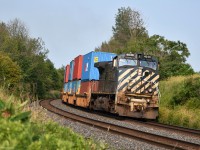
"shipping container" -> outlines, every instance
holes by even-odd
[[[83,57],[84,56],[81,55],[77,56],[74,60],[74,67],[73,76],[73,80],[77,80],[81,79],[82,71],[82,67]]]
[[[73,76],[74,66],[74,61],[73,59],[70,63],[70,68],[69,77],[69,81],[72,81],[73,80]]]
[[[65,69],[65,73],[64,80],[65,83],[68,82],[69,78],[70,69],[70,65],[67,65]]]
[[[72,82],[70,82],[72,81],[68,82],[67,86],[68,88],[67,87],[67,92],[71,94],[72,92]]]
[[[82,76],[81,80],[84,81],[95,80],[99,80],[99,72],[97,68],[93,66],[95,65],[94,64],[98,62],[108,61],[112,61],[112,59],[117,55],[113,53],[99,52],[91,52],[83,56],[82,74]]]
[[[68,83],[64,83],[64,93],[68,92]]]
[[[98,92],[98,87],[99,81],[81,81],[81,83],[80,94],[89,93],[90,91],[93,92]]]
[[[76,81],[72,81],[72,94],[74,94],[76,90]]]
[[[81,81],[82,80],[76,80],[72,81],[72,93],[75,94],[79,94],[80,93]]]
[[[81,80],[77,80],[76,83],[76,94],[79,94],[80,92],[81,84]]]

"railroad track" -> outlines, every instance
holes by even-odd
[[[115,125],[113,124],[95,120],[67,112],[51,105],[50,100],[42,100],[44,101],[40,101],[40,105],[46,109],[52,112],[70,119],[76,121],[104,130],[126,137],[131,138],[145,142],[155,145],[160,146],[165,148],[174,149],[186,149],[190,150],[192,149],[196,150],[200,150],[200,145],[188,142],[170,138],[145,132],[137,130],[124,127]]]
[[[142,125],[146,125],[144,126],[149,127],[157,129],[166,130],[168,131],[177,133],[182,134],[188,136],[190,136],[200,138],[200,130],[190,129],[182,127],[174,126],[165,124],[157,123],[159,122],[147,121],[147,122],[129,119],[123,121],[126,121],[124,122],[132,123],[136,123]]]

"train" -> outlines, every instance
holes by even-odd
[[[105,52],[97,52],[93,51],[89,53],[84,55],[79,55],[66,66],[64,77],[64,84],[63,89],[61,93],[61,98],[63,102],[73,105],[86,108],[93,110],[99,110],[115,114],[122,116],[134,118],[149,119],[158,119],[159,103],[159,67],[157,58],[151,55],[146,55],[142,53],[127,53],[118,55],[113,53]]]

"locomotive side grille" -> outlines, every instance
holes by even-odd
[[[144,92],[150,88],[154,91],[154,95],[158,94],[158,92],[156,88],[158,87],[158,83],[159,75],[153,71],[152,71],[147,68],[143,68],[142,71],[143,71],[142,76],[138,76],[138,68],[137,67],[133,68],[123,68],[119,70],[118,83],[118,91],[125,91],[129,85],[131,92],[137,93],[139,94]]]

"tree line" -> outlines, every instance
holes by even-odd
[[[62,88],[63,84],[64,67],[56,69],[51,61],[47,56],[48,52],[42,39],[40,38],[34,38],[30,37],[28,30],[24,23],[18,19],[15,19],[7,23],[1,22],[0,25],[0,85],[6,87],[13,92],[18,94],[23,99],[27,98],[32,99],[49,97],[49,94],[54,91],[58,91]],[[149,36],[147,28],[145,28],[145,24],[139,12],[131,9],[130,7],[123,7],[118,9],[118,12],[115,17],[115,24],[112,28],[113,34],[109,41],[102,42],[100,46],[94,49],[97,51],[113,52],[119,54],[133,52],[143,52],[143,53],[156,56],[159,60],[160,64],[160,73],[161,79],[167,79],[168,77],[182,75],[189,75],[194,73],[193,68],[186,61],[190,54],[186,44],[180,41],[171,41],[162,36],[158,35]]]
[[[139,12],[131,9],[130,7],[125,8],[125,7],[118,8],[118,12],[115,17],[115,24],[112,28],[113,34],[109,41],[102,42],[102,44],[94,50],[99,51],[106,51],[113,52],[118,54],[122,53],[137,52],[142,52],[146,54],[153,55],[157,57],[160,63],[160,75],[161,79],[166,79],[172,76],[185,75],[189,75],[194,73],[194,71],[190,64],[186,63],[186,59],[189,57],[190,53],[188,49],[186,44],[180,41],[172,41],[167,39],[163,36],[157,35],[150,36],[147,29],[145,28],[145,24]]]
[[[64,67],[60,68],[61,69],[56,69],[50,59],[48,59],[47,55],[49,50],[45,48],[45,45],[41,38],[34,38],[30,37],[28,30],[24,23],[18,19],[13,20],[7,23],[1,22],[0,25],[0,85],[5,87],[11,91],[18,94],[23,99],[28,98],[32,100],[37,98],[42,99],[40,98],[45,98],[53,91],[59,91],[62,87],[63,81]]]

